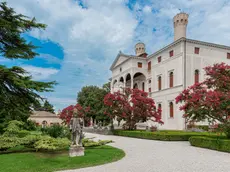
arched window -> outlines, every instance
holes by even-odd
[[[173,102],[170,102],[169,105],[169,112],[170,118],[173,118],[174,117],[174,113]]]
[[[199,69],[195,70],[194,78],[195,84],[198,83],[199,83],[199,70],[197,70]]]
[[[161,84],[162,80],[161,82],[161,76],[159,76],[158,79],[158,90],[161,90]]]
[[[47,121],[43,121],[42,124],[42,128],[48,127],[47,126]]]
[[[143,81],[142,86],[142,91],[145,91],[145,83]]]
[[[170,72],[169,77],[169,87],[172,88],[173,86],[173,80],[174,80],[173,76],[173,72]]]
[[[134,85],[134,89],[138,89],[138,86],[136,82]]]
[[[162,108],[161,104],[158,104],[158,109],[160,109],[161,110],[160,115],[162,115]]]

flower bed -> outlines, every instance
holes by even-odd
[[[208,137],[200,136],[192,136],[194,137],[190,137],[189,140],[190,144],[193,146],[215,150],[226,152],[230,152],[230,140],[217,138]]]
[[[215,136],[216,138],[216,134],[205,132],[195,132],[177,131],[163,131],[151,132],[135,130],[136,131],[120,130],[115,130],[114,133],[114,135],[130,137],[137,138],[154,140],[171,141],[188,141],[191,136],[208,136],[212,137]]]

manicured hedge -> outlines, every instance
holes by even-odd
[[[114,135],[130,137],[137,138],[147,139],[154,140],[171,141],[188,141],[191,136],[199,136],[214,135],[212,134],[202,132],[201,133],[195,132],[176,131],[164,131],[150,132],[137,130],[133,131],[123,130],[114,130]]]
[[[192,136],[194,137],[190,137],[189,140],[190,144],[193,146],[215,150],[226,152],[230,152],[230,140],[217,138],[208,137],[200,136]]]

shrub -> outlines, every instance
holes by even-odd
[[[35,122],[31,120],[27,120],[24,125],[23,127],[25,130],[32,131],[36,130],[37,126],[36,128],[36,122]]]
[[[27,147],[32,148],[34,147],[34,143],[41,139],[41,138],[45,136],[40,135],[36,134],[38,135],[34,134],[32,134],[30,135],[25,136],[27,137],[21,138],[21,145],[23,145]]]
[[[58,150],[62,150],[67,148],[70,144],[70,140],[69,140],[66,138],[53,138],[49,136],[42,136],[34,145],[35,149],[40,150],[51,151]]]
[[[192,136],[194,137],[190,137],[189,140],[190,144],[193,146],[215,150],[226,152],[230,152],[230,140],[217,138],[208,137],[200,136]]]
[[[100,146],[110,143],[112,143],[112,140],[102,140],[96,141],[98,142],[91,140],[94,138],[86,138],[82,140],[82,143],[84,147],[93,147]]]
[[[176,131],[159,131],[155,132],[139,131],[131,131],[119,130],[115,130],[114,133],[114,135],[116,135],[130,137],[146,139],[154,140],[171,141],[188,141],[191,136],[199,136],[208,135],[208,133],[204,133],[188,132],[180,131],[182,132]]]
[[[57,137],[64,138],[70,138],[70,133],[69,128],[63,126],[58,124],[55,124],[49,127],[43,128],[41,128],[41,131],[45,134],[52,136],[50,137],[59,138]]]
[[[18,136],[18,134],[19,134],[21,130],[21,125],[22,127],[24,123],[20,121],[14,120],[13,121],[9,121],[9,122],[6,128],[4,128],[4,132],[5,131],[3,135],[6,136]]]
[[[21,142],[22,142],[20,138],[13,136],[10,137],[6,136],[0,136],[0,141],[1,139],[0,144],[0,150],[3,151],[8,149],[11,148],[15,147],[21,144]]]

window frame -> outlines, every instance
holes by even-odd
[[[198,47],[194,47],[194,54],[199,54],[200,52],[200,48]]]
[[[157,59],[159,64],[160,62],[161,64],[161,60],[162,60],[160,55]]]
[[[228,51],[227,55],[227,59],[230,59],[230,53]]]
[[[157,76],[158,86],[158,91],[161,91],[162,89],[162,76],[160,75]],[[159,80],[160,80],[160,81],[159,82]]]
[[[169,57],[173,57],[174,55],[174,50],[170,50],[172,51],[169,51]]]
[[[169,118],[174,118],[174,105],[173,101],[170,101],[169,104]]]
[[[138,68],[142,68],[143,67],[143,63],[141,62],[137,62],[137,64]]]

